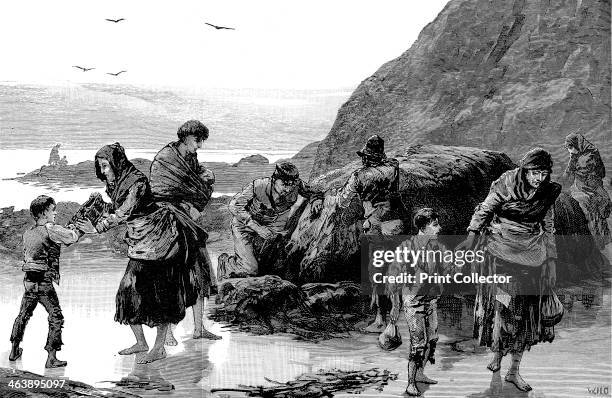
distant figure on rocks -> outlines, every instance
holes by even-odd
[[[402,219],[403,207],[399,191],[399,162],[393,158],[387,158],[384,148],[384,141],[379,135],[373,135],[366,142],[364,146],[357,154],[361,157],[363,166],[354,172],[338,193],[338,204],[346,209],[357,196],[362,204],[364,210],[363,219],[363,229],[365,234],[372,236],[395,235],[401,234],[404,229]],[[365,330],[371,332],[381,332],[385,324],[384,314],[388,311],[389,303],[384,302],[385,298],[380,285],[376,284],[373,288],[372,299],[372,306],[376,308],[376,317],[374,322]]]
[[[255,180],[243,188],[230,202],[229,209],[233,217],[231,225],[235,254],[231,255],[224,253],[218,258],[217,279],[259,276],[259,266],[257,257],[266,243],[272,242],[279,235],[286,236],[292,232],[288,228],[288,221],[292,218],[295,209],[304,198],[312,202],[312,214],[317,215],[321,211],[323,193],[311,189],[300,179],[297,167],[289,162],[282,162],[277,164],[272,176]]]
[[[565,146],[571,156],[563,176],[566,187],[570,186],[571,194],[579,203],[588,221],[589,228],[599,249],[603,250],[612,240],[607,221],[612,209],[612,203],[608,194],[603,185],[603,179],[605,175],[605,168],[599,152],[596,147],[581,134],[569,134],[565,140]]]
[[[49,167],[50,166],[56,166],[58,165],[60,161],[59,148],[61,147],[61,143],[56,143],[51,150],[48,162]]]
[[[61,167],[67,166],[68,164],[67,157],[64,155],[60,161],[58,162],[58,166]]]
[[[170,143],[160,150],[151,164],[150,175],[151,191],[155,200],[161,205],[170,207],[184,215],[207,237],[206,233],[198,222],[204,209],[211,197],[215,180],[214,174],[200,165],[197,156],[197,150],[201,148],[203,142],[209,138],[209,130],[204,124],[196,120],[189,120],[179,127],[177,134],[178,141]],[[197,277],[198,299],[192,308],[194,319],[194,327],[193,338],[221,339],[220,337],[210,332],[203,326],[204,310],[204,298],[209,297],[214,286],[214,279],[212,275],[212,265],[206,246],[206,237],[185,247],[190,254]],[[172,328],[168,328],[166,344],[171,345],[178,344],[172,333]]]

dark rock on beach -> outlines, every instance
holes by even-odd
[[[504,153],[465,147],[448,147],[432,145],[424,145],[398,149],[396,157],[400,163],[400,192],[405,207],[404,214],[407,235],[414,232],[410,227],[412,212],[422,207],[433,207],[440,213],[440,223],[443,227],[441,234],[450,235],[464,235],[475,206],[485,198],[491,183],[505,171],[516,166]],[[287,245],[286,257],[279,259],[289,267],[294,267],[294,283],[320,282],[335,282],[343,280],[359,280],[361,222],[357,220],[359,213],[359,205],[355,203],[346,210],[337,207],[333,193],[344,184],[352,172],[360,166],[359,160],[348,165],[332,171],[312,181],[312,185],[328,191],[321,215],[317,218],[312,217],[309,206],[304,211]]]
[[[475,208],[486,196],[492,183],[505,171],[515,167],[512,161],[503,153],[465,147],[450,147],[431,145],[415,145],[407,148],[396,156],[400,163],[400,190],[404,208],[405,235],[417,232],[410,226],[412,214],[419,208],[432,207],[439,212],[443,238],[450,248],[462,240]],[[277,245],[268,256],[261,259],[261,268],[278,275],[299,285],[311,282],[336,282],[346,280],[359,281],[361,273],[360,265],[361,257],[360,247],[361,223],[358,219],[362,211],[358,203],[354,203],[345,210],[336,206],[334,193],[360,165],[357,161],[342,168],[334,170],[312,181],[314,186],[327,191],[322,212],[319,217],[312,217],[310,206],[306,206],[290,238]],[[559,271],[558,279],[560,283],[571,283],[576,277],[602,279],[609,264],[597,249],[587,226],[587,221],[577,202],[565,192],[559,198],[555,206]]]

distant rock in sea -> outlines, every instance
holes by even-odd
[[[328,136],[319,144],[313,170],[313,177],[355,161],[355,151],[361,148],[368,136],[376,133],[384,137],[388,149],[414,144],[464,145],[506,152],[515,162],[531,147],[540,146],[552,153],[557,174],[569,160],[563,145],[565,135],[579,131],[597,146],[609,171],[612,166],[610,87],[610,1],[470,0],[451,0],[435,19],[424,28],[410,49],[397,58],[388,62],[360,84],[340,110]]]
[[[269,164],[269,160],[265,157],[259,154],[254,154],[256,155],[251,155],[241,159],[236,163],[231,166],[236,167],[237,167],[245,165],[265,165]]]
[[[26,182],[43,185],[52,185],[64,188],[71,187],[102,187],[103,183],[96,178],[95,171],[94,162],[90,160],[71,165],[65,165],[61,167],[45,165],[38,169],[21,176],[14,179],[21,182]],[[150,167],[151,161],[140,158],[130,160],[136,167],[148,175]]]

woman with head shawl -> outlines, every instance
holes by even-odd
[[[120,351],[119,354],[126,355],[149,351],[144,357],[138,360],[139,363],[147,363],[166,357],[164,345],[167,328],[170,323],[177,323],[185,317],[185,308],[194,305],[197,297],[194,271],[185,265],[184,238],[195,232],[181,229],[174,214],[166,209],[159,207],[153,202],[148,179],[127,159],[124,149],[118,142],[101,148],[95,155],[95,168],[97,177],[106,183],[106,192],[112,201],[107,207],[108,213],[94,226],[89,222],[88,231],[101,233],[121,224],[127,225],[126,241],[128,245],[128,264],[117,293],[115,321],[130,325],[137,341],[135,345]],[[157,327],[157,337],[154,345],[150,352],[141,326]]]
[[[582,135],[573,133],[568,135],[565,140],[565,146],[570,154],[570,159],[564,174],[565,183],[572,186],[572,195],[579,203],[588,221],[589,228],[599,249],[603,249],[612,239],[607,221],[612,209],[612,203],[608,194],[603,185],[603,179],[605,175],[605,168],[599,153],[595,146]]]
[[[506,172],[493,182],[488,195],[484,201],[478,205],[468,228],[469,236],[463,246],[472,247],[477,234],[481,234],[478,240],[480,245],[486,245],[485,262],[481,263],[479,273],[511,276],[510,283],[478,285],[475,312],[474,336],[481,345],[490,347],[495,355],[487,368],[494,372],[499,370],[502,357],[511,352],[512,363],[505,379],[524,392],[532,389],[520,376],[519,367],[523,352],[539,342],[554,340],[554,329],[542,325],[539,305],[542,292],[548,292],[555,282],[555,268],[556,250],[554,238],[553,205],[561,190],[560,185],[550,181],[552,162],[551,155],[539,147],[529,151],[520,162],[520,167]]]

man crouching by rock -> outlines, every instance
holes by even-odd
[[[300,179],[297,167],[289,162],[282,162],[277,164],[272,176],[255,180],[247,186],[230,201],[229,210],[233,216],[231,227],[233,237],[235,254],[230,256],[226,253],[221,254],[218,261],[217,276],[218,281],[229,278],[237,278],[259,276],[259,266],[257,258],[261,253],[266,244],[274,241],[278,235],[285,237],[291,233],[290,221],[304,199],[311,201],[313,215],[318,215],[322,207],[323,193],[312,190]]]

